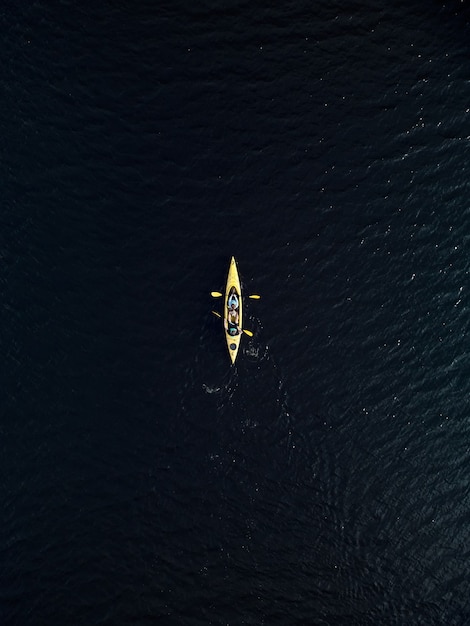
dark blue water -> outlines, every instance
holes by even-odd
[[[291,2],[275,8],[265,3],[78,3],[63,2],[4,3],[0,12],[2,34],[1,185],[0,233],[1,405],[0,623],[5,625],[176,624],[455,625],[470,624],[468,534],[470,515],[470,386],[468,380],[469,171],[470,121],[470,15],[465,2]],[[236,256],[246,293],[261,293],[261,301],[247,300],[245,324],[255,337],[244,336],[236,367],[231,368],[212,290],[222,290],[232,253]]]

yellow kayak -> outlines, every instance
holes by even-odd
[[[242,332],[242,304],[241,287],[236,262],[233,256],[230,263],[225,292],[223,321],[224,319],[224,331],[232,364],[234,364],[236,359],[240,343]]]

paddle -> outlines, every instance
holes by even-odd
[[[242,329],[242,333],[243,332],[249,336],[252,337],[254,336],[252,332],[245,329]],[[222,317],[218,312],[214,311],[211,312],[216,316],[220,318],[222,318]]]
[[[215,298],[218,298],[223,296],[223,294],[219,292],[215,291],[213,291],[212,293],[211,291],[211,296]],[[259,295],[255,294],[247,296],[251,299],[259,299],[262,297]]]

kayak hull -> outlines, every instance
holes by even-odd
[[[239,305],[237,310],[238,314],[238,324],[239,328],[243,328],[242,307],[242,300],[241,287],[236,260],[232,256],[229,268],[224,299],[224,332],[231,361],[232,364],[234,364],[238,353],[242,332],[234,336],[229,335],[228,330],[229,314],[228,301],[231,293],[235,292]]]

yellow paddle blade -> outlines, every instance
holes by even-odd
[[[223,294],[219,292],[215,291],[213,291],[212,293],[211,291],[211,296],[215,298],[222,297]]]
[[[222,317],[218,312],[214,311],[211,312],[216,316],[220,318]]]
[[[259,299],[262,297],[259,295],[254,294],[252,295],[247,296],[251,299]]]

